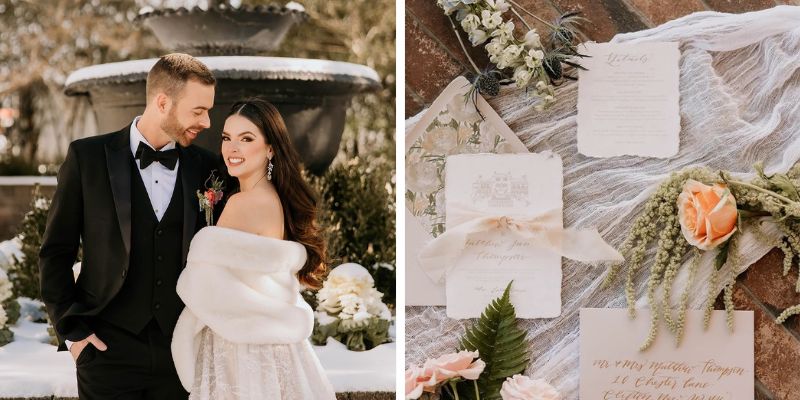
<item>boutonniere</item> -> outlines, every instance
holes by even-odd
[[[213,211],[214,207],[223,197],[224,182],[216,175],[216,170],[212,170],[211,174],[205,182],[205,190],[198,190],[197,195],[200,209],[204,212],[207,226],[213,225]]]

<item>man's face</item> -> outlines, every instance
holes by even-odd
[[[161,129],[174,140],[183,147],[189,146],[201,131],[210,127],[209,111],[213,106],[215,90],[214,86],[203,84],[194,80],[189,80],[183,89],[170,103],[169,109],[161,122]]]

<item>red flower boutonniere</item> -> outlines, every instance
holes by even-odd
[[[216,176],[216,170],[212,170],[210,177],[205,182],[206,189],[203,191],[198,190],[197,193],[200,209],[204,212],[207,226],[213,225],[213,211],[214,207],[223,197],[224,182],[220,178]]]

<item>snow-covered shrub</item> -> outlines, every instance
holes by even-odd
[[[38,184],[33,189],[31,205],[31,210],[25,215],[16,238],[21,244],[20,251],[22,255],[14,254],[12,262],[8,270],[9,277],[14,286],[16,295],[40,300],[39,285],[39,260],[38,253],[41,247],[42,239],[45,229],[47,217],[50,205],[50,199],[40,193]]]
[[[316,295],[317,302],[315,324],[312,340],[315,344],[323,345],[329,336],[346,345],[348,349],[358,351],[367,350],[389,341],[388,329],[392,318],[389,308],[382,301],[383,294],[376,289],[372,275],[363,266],[353,263],[340,265],[332,270]]]
[[[10,343],[13,339],[13,332],[9,329],[11,324],[15,323],[19,313],[19,308],[18,306],[12,297],[13,296],[12,285],[8,278],[8,276],[4,270],[0,269],[0,346]],[[17,307],[12,306],[17,305]]]

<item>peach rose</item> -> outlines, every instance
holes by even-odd
[[[517,374],[506,379],[501,388],[500,393],[503,400],[560,400],[560,394],[555,388],[543,380],[539,379],[532,379],[524,375]]]
[[[431,378],[425,385],[431,387],[450,379],[460,377],[469,380],[473,380],[478,379],[479,375],[483,372],[485,365],[484,361],[480,360],[478,352],[464,351],[456,353],[447,354],[434,359],[427,360],[423,366],[423,374]]]
[[[416,366],[413,366],[405,371],[405,399],[418,399],[423,393],[425,382],[431,378],[424,376],[423,369]]]
[[[724,184],[718,184],[711,186],[690,179],[684,184],[683,191],[678,197],[679,219],[683,235],[689,243],[703,250],[711,250],[728,240],[737,230],[736,226],[738,218],[738,213],[735,199]]]

